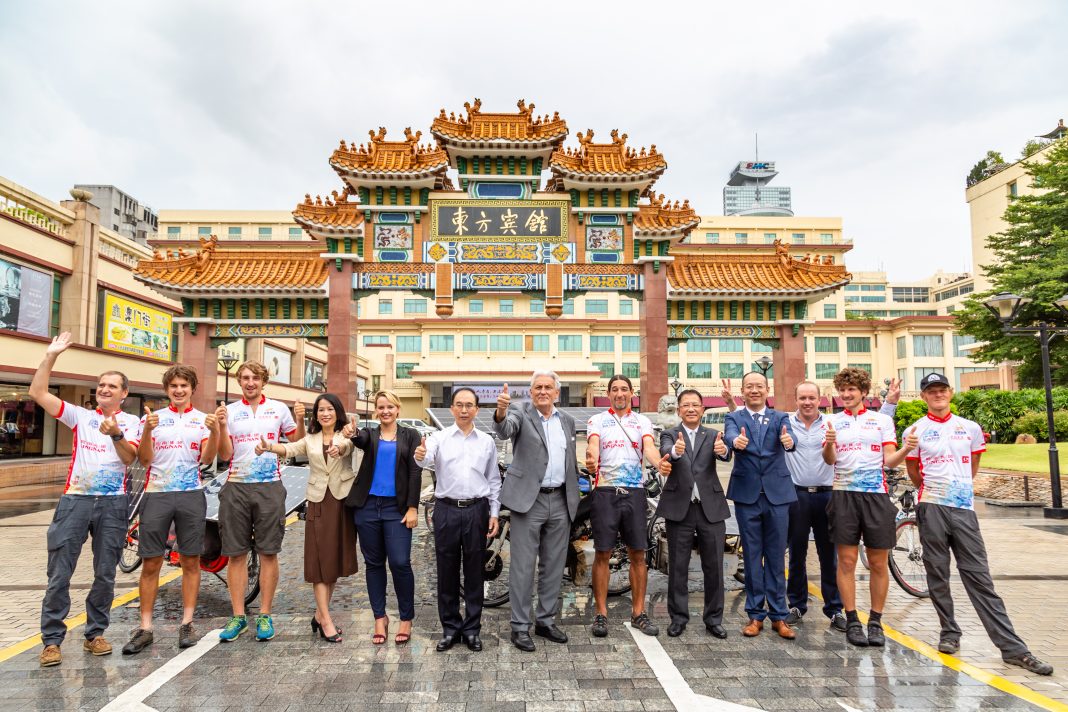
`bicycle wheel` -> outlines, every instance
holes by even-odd
[[[889,561],[890,572],[901,588],[911,595],[920,598],[928,598],[930,594],[928,587],[918,526],[915,518],[910,517],[901,520],[897,523],[895,546],[890,552]]]
[[[133,517],[130,521],[130,525],[126,534],[124,545],[120,555],[118,566],[123,573],[131,573],[139,568],[142,562],[141,556],[139,554],[139,514]]]
[[[648,548],[646,554],[647,564],[650,570],[660,571],[668,574],[668,556],[666,534],[666,519],[654,516],[650,521],[648,527]]]
[[[858,548],[858,557],[860,562],[866,570],[870,570],[870,566],[866,552],[866,548],[862,542]]]
[[[424,504],[424,520],[428,531],[431,535],[433,532],[433,519],[434,503],[432,499]]]
[[[510,523],[508,517],[502,516],[499,519],[500,529],[497,535],[490,541],[485,552],[485,561],[483,573],[484,579],[484,606],[494,608],[502,606],[509,601],[510,545]]]
[[[609,562],[609,577],[607,591],[608,596],[619,596],[631,591],[629,554],[627,548],[620,540],[612,552]]]
[[[247,561],[248,581],[245,592],[245,604],[248,605],[254,601],[260,592],[260,567],[258,555],[253,549],[247,555]]]

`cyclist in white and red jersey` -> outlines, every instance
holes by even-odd
[[[835,543],[838,557],[837,581],[846,617],[846,637],[852,645],[882,647],[886,643],[881,620],[889,587],[888,555],[895,542],[896,509],[889,496],[882,468],[894,468],[901,464],[907,452],[915,447],[915,438],[907,438],[902,450],[898,452],[895,425],[889,416],[866,410],[864,400],[871,388],[871,375],[863,369],[845,368],[834,377],[834,384],[845,409],[827,419],[823,450],[824,461],[835,468],[831,500],[827,510],[831,540]],[[865,545],[870,568],[871,609],[866,633],[856,613],[856,593],[855,572],[861,538]]]
[[[974,509],[973,477],[978,472],[980,458],[986,447],[982,430],[977,423],[954,414],[949,410],[953,391],[947,378],[942,373],[930,373],[920,381],[921,396],[928,406],[928,413],[911,426],[919,444],[906,460],[909,477],[919,488],[917,519],[929,589],[941,626],[938,651],[954,655],[960,648],[961,628],[956,624],[950,586],[950,552],[955,559],[962,583],[990,639],[1000,650],[1004,661],[1040,675],[1051,675],[1053,666],[1036,658],[1014,630],[1002,599],[996,593],[990,573],[985,546]]]
[[[220,635],[222,641],[231,642],[248,628],[244,598],[248,578],[247,555],[254,545],[260,561],[260,612],[256,620],[256,639],[262,641],[273,639],[275,632],[271,611],[279,577],[278,554],[281,550],[284,530],[286,491],[281,481],[280,463],[276,455],[268,451],[257,456],[255,449],[262,439],[270,445],[278,444],[282,434],[292,443],[305,437],[304,404],[297,402],[292,415],[285,403],[267,398],[262,393],[269,380],[269,371],[259,362],[249,361],[238,367],[237,379],[244,398],[224,407],[225,417],[221,418],[220,459],[231,461],[228,478],[220,493],[220,511],[219,516],[222,554],[229,557],[227,576],[233,613]]]
[[[139,429],[138,417],[120,410],[129,388],[128,378],[118,370],[100,374],[95,394],[98,406],[94,411],[64,401],[49,391],[48,382],[56,360],[71,344],[71,334],[66,332],[53,339],[34,375],[29,388],[29,396],[49,414],[72,429],[73,435],[71,461],[65,488],[47,532],[48,561],[47,565],[48,583],[42,603],[41,635],[44,648],[39,657],[40,666],[58,666],[62,661],[60,647],[68,630],[64,620],[70,610],[69,585],[85,540],[92,535],[94,580],[85,601],[87,619],[84,634],[84,649],[96,656],[111,654],[113,648],[102,635],[109,625],[116,570],[126,532],[128,499],[126,495],[126,468],[135,461]]]
[[[176,365],[165,370],[162,383],[171,403],[167,408],[152,412],[147,406],[141,424],[142,432],[137,455],[148,470],[139,528],[139,552],[143,561],[139,584],[140,604],[140,625],[123,648],[123,655],[134,655],[153,642],[153,609],[159,586],[159,576],[172,523],[176,534],[176,546],[182,571],[183,614],[178,631],[178,648],[186,648],[196,644],[197,640],[192,624],[200,583],[200,557],[204,544],[206,500],[200,481],[200,465],[211,463],[216,455],[219,437],[216,415],[203,413],[192,406],[191,401],[198,384],[197,371],[190,366]]]

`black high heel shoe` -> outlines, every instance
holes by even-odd
[[[322,627],[313,614],[313,616],[310,622],[313,634],[321,632]],[[336,626],[337,634],[340,635],[343,633],[341,626]]]
[[[320,625],[319,633],[323,640],[332,643],[342,643],[342,632],[340,628],[337,628],[337,632],[332,636],[327,636],[325,633],[325,629]]]

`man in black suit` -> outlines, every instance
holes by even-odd
[[[695,389],[686,389],[678,395],[678,411],[683,421],[674,428],[661,432],[660,450],[663,455],[671,454],[672,468],[657,506],[657,515],[666,519],[669,560],[668,609],[671,620],[668,630],[668,636],[676,637],[684,633],[689,617],[688,569],[695,538],[699,547],[704,578],[704,605],[702,617],[708,632],[719,639],[728,635],[722,624],[724,603],[723,562],[726,521],[730,514],[722,486],[716,473],[716,460],[729,461],[732,456],[719,431],[701,426],[704,409],[702,395]]]

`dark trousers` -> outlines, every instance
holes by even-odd
[[[723,563],[726,525],[724,521],[710,522],[699,503],[691,503],[684,519],[680,521],[666,521],[666,528],[669,558],[668,611],[672,622],[684,624],[689,621],[689,604],[688,573],[691,554],[695,540],[698,544],[704,583],[704,604],[702,618],[706,626],[722,624],[724,602]]]
[[[975,511],[922,502],[917,508],[917,519],[931,599],[941,623],[941,638],[960,641],[961,631],[954,618],[954,606],[950,589],[950,555],[952,551],[965,590],[989,637],[1005,658],[1017,656],[1029,651],[1027,646],[1014,631],[1003,601],[995,591],[984,545]]]
[[[484,554],[489,521],[489,502],[485,498],[467,507],[459,507],[437,498],[433,512],[433,522],[437,568],[438,606],[444,637],[470,636],[480,634],[484,594],[483,583]],[[461,570],[463,578],[464,617],[460,612],[460,582]]]
[[[365,561],[365,578],[374,617],[381,618],[386,615],[386,563],[388,563],[398,601],[399,616],[402,621],[413,621],[415,612],[414,603],[415,581],[411,561],[412,530],[402,523],[402,516],[397,508],[395,498],[369,495],[364,505],[354,511],[354,517],[359,545]]]
[[[773,621],[785,620],[788,614],[786,602],[785,555],[790,504],[773,505],[762,491],[754,504],[735,503],[735,511],[742,543],[745,571],[746,613],[750,619],[761,621],[769,617]]]
[[[61,645],[68,630],[64,621],[70,610],[70,582],[86,539],[92,535],[94,581],[85,601],[87,618],[84,634],[87,641],[102,635],[109,625],[117,565],[125,539],[128,499],[126,495],[93,496],[89,495],[63,495],[59,502],[46,536],[48,552],[47,565],[48,583],[42,604],[41,623],[42,642],[46,645]]]
[[[842,610],[842,604],[836,581],[837,571],[836,549],[829,536],[829,523],[826,509],[830,501],[832,492],[810,492],[806,489],[797,487],[798,501],[790,505],[789,529],[789,573],[787,585],[787,595],[790,607],[797,608],[804,616],[808,606],[808,590],[807,561],[809,531],[813,532],[820,568],[820,583],[823,602],[823,613],[829,618]]]

